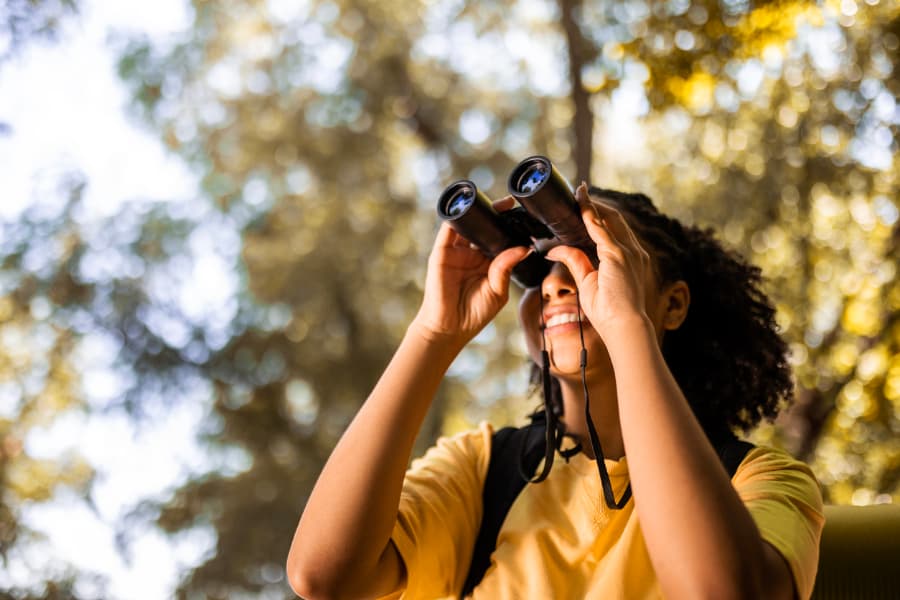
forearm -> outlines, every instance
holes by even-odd
[[[763,545],[751,516],[740,500],[718,458],[665,363],[649,321],[626,322],[613,338],[619,341],[609,347],[615,373],[621,426],[638,515],[651,558],[667,597],[758,597],[763,570]]]
[[[332,588],[339,585],[353,590],[354,583],[370,581],[380,560],[388,549],[390,535],[396,519],[403,479],[416,436],[442,377],[461,347],[458,343],[428,339],[412,325],[384,373],[331,454],[310,496],[297,528],[288,559],[288,572],[294,587]],[[391,579],[383,573],[377,574],[383,581]]]

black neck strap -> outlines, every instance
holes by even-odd
[[[590,412],[589,394],[586,380],[587,352],[584,341],[583,320],[580,305],[580,299],[576,288],[576,296],[579,313],[579,330],[581,346],[580,359],[580,367],[585,406],[585,418],[589,432],[592,448],[598,468],[605,501],[609,508],[615,510],[622,509],[630,499],[632,494],[630,481],[621,498],[616,501],[601,445]],[[552,395],[549,354],[546,348],[545,322],[543,308],[543,293],[539,289],[541,322],[542,359],[541,372],[545,411],[547,419],[546,428],[546,451],[543,471],[536,479],[530,479],[523,474],[524,478],[534,483],[543,481],[549,474],[555,452],[559,449],[564,432],[564,426],[559,422],[556,407],[552,406]],[[567,459],[582,449],[579,445],[560,453]]]
[[[560,447],[562,437],[564,433],[562,425],[558,419],[560,413],[552,403],[552,383],[549,368],[549,354],[546,349],[546,342],[544,331],[546,327],[543,310],[543,294],[539,287],[541,330],[541,339],[542,343],[541,354],[541,376],[546,420],[545,427],[545,456],[543,469],[537,477],[533,477],[525,472],[522,465],[522,460],[519,460],[519,471],[523,479],[531,483],[537,483],[543,481],[549,474],[553,463],[556,450]],[[525,446],[525,437],[523,436],[519,454],[521,459]],[[567,460],[570,455],[564,456]]]

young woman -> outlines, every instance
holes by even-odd
[[[545,254],[554,265],[540,287],[527,290],[520,303],[520,321],[535,363],[545,347],[554,384],[550,400],[560,405],[567,435],[584,450],[570,459],[555,463],[545,481],[524,487],[503,522],[489,568],[470,596],[477,598],[808,598],[813,589],[823,519],[820,493],[809,468],[781,452],[766,448],[751,449],[731,479],[717,456],[715,444],[736,429],[746,430],[775,414],[792,389],[784,342],[777,335],[772,306],[759,288],[759,271],[723,249],[708,233],[661,215],[645,196],[593,189],[582,184],[575,193],[597,254],[593,261],[579,249],[557,245]],[[461,349],[494,317],[507,300],[511,269],[530,252],[517,246],[489,260],[445,224],[439,232],[429,262],[423,303],[388,367],[333,452],[310,497],[296,531],[286,567],[293,590],[305,598],[456,598],[463,588],[482,516],[482,490],[490,457],[493,430],[485,423],[477,430],[442,440],[405,472],[414,440],[441,378]],[[605,497],[593,448],[600,449],[615,501],[630,497],[619,510]],[[512,199],[503,199],[495,207],[507,210]],[[597,435],[593,444],[587,414]],[[588,359],[582,369],[582,347]]]

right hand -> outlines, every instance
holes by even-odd
[[[466,344],[488,323],[492,320],[508,300],[511,271],[529,253],[529,249],[521,246],[506,249],[491,260],[444,222],[437,235],[428,263],[423,303],[411,326],[419,333],[434,341],[440,340],[455,342],[461,346]],[[508,210],[513,204],[512,198],[508,197],[493,203],[497,211]]]

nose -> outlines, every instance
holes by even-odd
[[[542,295],[545,301],[562,298],[575,294],[576,290],[575,282],[567,268],[561,263],[555,263],[548,274],[544,279],[541,286]]]

